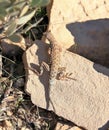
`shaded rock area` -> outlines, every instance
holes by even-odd
[[[32,46],[24,53],[23,58],[26,71],[27,77],[26,91],[31,95],[32,102],[37,105],[43,108],[50,110],[52,110],[57,114],[73,122],[74,122],[80,126],[83,126],[90,130],[98,130],[96,129],[104,130],[109,127],[109,124],[107,123],[109,119],[108,114],[109,116],[109,109],[108,111],[109,101],[109,94],[108,96],[109,90],[109,69],[100,65],[94,63],[76,54],[66,51],[63,55],[62,59],[61,64],[62,67],[66,67],[66,73],[72,73],[72,74],[69,79],[62,80],[58,80],[56,81],[56,85],[49,90],[48,87],[49,76],[49,72],[45,70],[42,76],[38,77],[36,73],[38,71],[40,71],[39,67],[42,61],[49,63],[49,59],[47,51],[48,49],[48,45],[40,41],[36,41],[36,42],[37,43]]]
[[[8,57],[12,57],[23,53],[24,50],[26,50],[25,40],[22,35],[16,34],[15,36],[10,39],[6,38],[1,40],[1,41],[0,45],[2,49],[2,54],[8,56]]]
[[[109,25],[109,19],[101,19],[97,20],[92,20],[84,22],[77,22],[66,25],[67,28],[71,33],[74,37],[74,42],[77,44],[72,46],[68,49],[71,51],[87,58],[95,62],[103,65],[109,67],[109,59],[108,61],[109,53],[109,28],[107,28]]]
[[[109,62],[108,58],[109,54],[109,27],[108,29],[109,23],[109,1],[107,0],[94,1],[88,0],[90,1],[76,0],[78,1],[72,0],[59,0],[61,1],[56,0],[52,0],[52,2],[48,7],[47,12],[48,10],[49,23],[48,30],[51,30],[54,36],[60,44],[61,44],[67,49],[68,49],[73,52],[83,56],[95,62],[103,65],[109,67]]]

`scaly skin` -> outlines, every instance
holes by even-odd
[[[50,42],[50,46],[51,50],[50,59],[51,66],[50,67],[50,72],[49,87],[50,87],[54,86],[58,72],[58,70],[60,66],[61,55],[62,51],[62,47],[59,45],[50,31],[49,30],[46,34],[45,32],[46,37]]]

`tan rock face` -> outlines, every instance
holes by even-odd
[[[55,130],[82,130],[82,129],[75,126],[73,126],[73,127],[65,124],[59,123],[57,123]]]
[[[108,58],[109,54],[109,28],[108,29],[109,23],[109,1],[107,0],[98,0],[100,1],[94,0],[87,0],[89,1],[81,0],[63,0],[57,1],[59,0],[53,0],[52,4],[48,6],[48,10],[49,22],[48,30],[51,30],[53,34],[59,43],[63,45],[66,49],[70,49],[70,51],[77,53],[91,60],[106,66],[109,66],[109,62]]]
[[[41,107],[46,109],[55,111],[58,115],[63,117],[74,122],[80,126],[83,126],[90,130],[96,130],[101,128],[104,130],[103,128],[108,128],[107,124],[106,124],[109,119],[108,114],[109,116],[109,109],[108,111],[109,103],[109,77],[108,79],[109,73],[109,69],[94,63],[76,54],[66,51],[63,55],[61,66],[66,68],[66,72],[71,73],[72,73],[71,77],[69,79],[65,80],[58,80],[56,81],[56,85],[49,90],[48,87],[49,73],[45,69],[43,75],[39,77],[33,71],[29,70],[27,70],[27,68],[31,67],[38,71],[39,69],[39,64],[43,61],[47,62],[48,64],[47,50],[48,46],[40,41],[37,41],[37,47],[35,44],[27,50],[25,54],[24,55],[24,61],[25,67],[27,71],[27,79],[26,90],[31,96],[32,102],[37,105]],[[49,98],[51,99],[52,103],[50,102]]]

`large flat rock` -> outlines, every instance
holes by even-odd
[[[39,64],[43,61],[48,62],[48,57],[47,53],[48,45],[40,41],[38,41],[26,51],[23,57],[26,70],[27,74],[27,78],[26,91],[31,95],[31,99],[34,104],[38,105],[38,106],[46,109],[55,111],[58,115],[63,117],[78,124],[78,125],[83,126],[89,129],[90,130],[105,130],[105,128],[107,128],[109,124],[107,123],[109,119],[109,76],[109,69],[102,66],[94,63],[76,54],[66,51],[63,55],[61,63],[63,67],[66,67],[67,72],[72,74],[70,78],[74,78],[73,79],[61,80],[56,80],[56,85],[53,87],[51,87],[51,92],[48,88],[49,73],[45,70],[42,76],[38,77],[36,73],[27,68],[31,67],[38,71],[39,69]],[[49,97],[51,98],[52,103],[50,102]]]

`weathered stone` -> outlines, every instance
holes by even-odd
[[[47,12],[48,10],[49,23],[48,30],[51,30],[54,36],[60,44],[62,44],[65,48],[70,50],[71,51],[79,54],[95,62],[109,67],[109,59],[108,61],[109,53],[109,27],[109,1],[107,0],[92,1],[92,0],[85,1],[85,0],[60,0],[61,1],[56,0],[52,0],[52,2],[48,7]]]
[[[109,109],[108,111],[109,103],[109,73],[109,69],[102,66],[94,63],[76,54],[66,51],[62,59],[62,67],[66,67],[66,71],[73,74],[69,77],[73,79],[62,80],[58,80],[56,81],[56,85],[53,87],[49,89],[51,89],[49,92],[48,86],[49,74],[45,69],[42,76],[38,77],[37,74],[30,69],[26,69],[29,68],[34,68],[34,71],[39,69],[39,64],[43,61],[48,62],[47,52],[48,46],[40,41],[37,41],[37,47],[35,44],[28,49],[25,53],[23,57],[26,70],[27,74],[27,79],[26,90],[31,96],[32,102],[37,105],[41,107],[46,109],[55,111],[58,115],[63,117],[73,122],[74,122],[80,126],[83,126],[90,130],[98,130],[96,129],[104,130],[108,128],[109,124],[106,124],[109,119],[108,114],[109,116]],[[49,99],[49,98],[51,98],[52,104]]]
[[[59,123],[57,123],[55,130],[83,130],[79,128],[80,127],[74,126],[73,127],[65,124]]]

